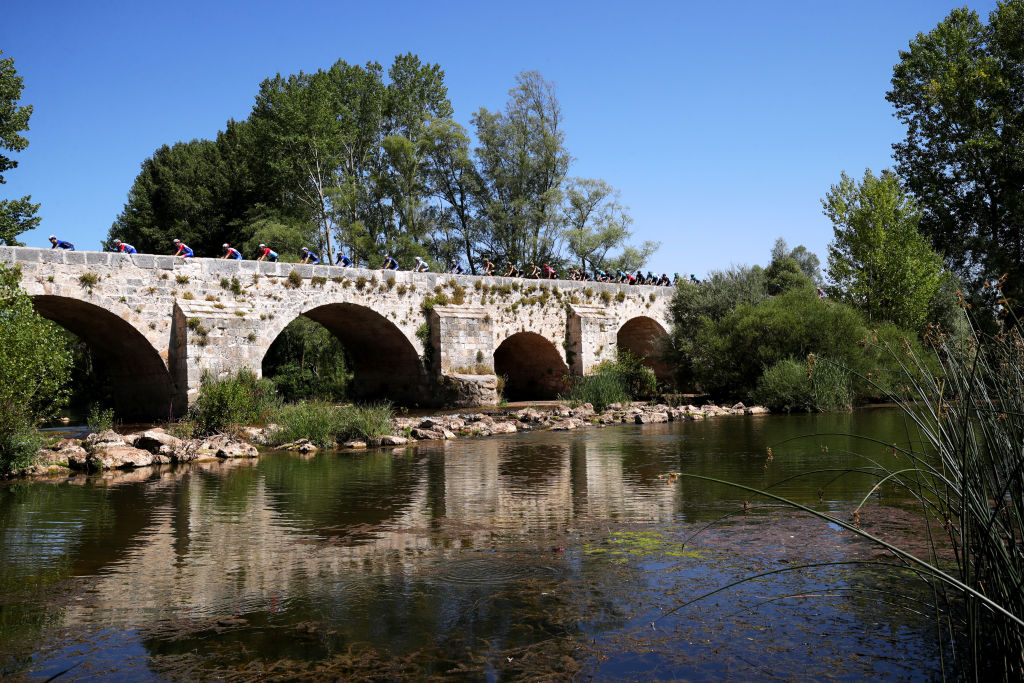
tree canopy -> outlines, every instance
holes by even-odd
[[[1024,1],[1000,2],[985,25],[973,10],[955,9],[930,32],[917,35],[894,68],[892,88],[885,97],[895,106],[897,118],[907,126],[905,139],[893,145],[897,171],[921,209],[920,229],[944,255],[948,264],[979,291],[981,282],[1010,273],[1006,285],[1008,294],[1018,297],[1024,282],[1024,89]]]
[[[857,182],[844,172],[838,185],[833,185],[822,203],[825,213],[833,223],[835,239],[830,245],[828,259],[829,295],[862,311],[871,322],[887,321],[917,331],[922,330],[941,282],[942,261],[918,230],[921,212],[915,199],[906,193],[895,174],[885,170],[878,178],[867,169],[862,181]]]
[[[33,110],[31,105],[19,106],[23,87],[23,79],[17,74],[12,57],[0,59],[0,149],[9,152],[21,152],[29,145],[28,140],[21,133],[29,129],[29,120]],[[15,238],[21,233],[34,228],[39,224],[40,218],[35,215],[39,207],[38,203],[32,204],[30,194],[20,198],[0,200],[0,244],[15,246],[23,245]],[[0,152],[0,184],[6,184],[4,174],[18,166],[18,161]]]
[[[343,249],[360,265],[378,265],[386,253],[407,264],[417,255],[440,264],[463,259],[474,273],[482,256],[495,261],[635,269],[645,264],[658,243],[629,244],[632,219],[612,186],[599,179],[568,179],[572,158],[565,145],[561,110],[553,85],[536,72],[520,73],[503,109],[494,113],[482,107],[471,117],[478,145],[472,149],[468,132],[455,122],[442,68],[410,54],[397,56],[387,72],[378,62],[355,66],[340,60],[327,69],[265,79],[259,86],[251,114],[245,121],[230,121],[215,140],[196,140],[162,146],[145,162],[109,235],[148,251],[166,252],[176,237],[204,254],[216,254],[224,241],[250,249],[263,241],[286,257],[297,243],[323,254]]]

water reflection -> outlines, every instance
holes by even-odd
[[[875,433],[898,441],[899,417],[881,412],[866,420],[861,416],[723,419],[709,422],[590,430],[572,434],[544,432],[490,439],[432,442],[393,451],[305,457],[275,453],[257,460],[199,464],[74,479],[64,483],[21,483],[0,487],[0,587],[6,604],[0,615],[0,641],[19,644],[5,653],[8,670],[20,666],[12,656],[34,650],[33,641],[53,634],[112,634],[109,647],[125,650],[125,673],[135,655],[157,670],[189,652],[231,666],[251,655],[225,654],[233,642],[263,660],[314,661],[341,656],[357,644],[373,647],[372,666],[383,666],[390,657],[430,651],[411,665],[417,673],[488,662],[493,654],[546,642],[545,656],[566,657],[584,635],[616,630],[627,623],[631,600],[649,589],[653,569],[671,566],[678,582],[683,562],[706,567],[686,579],[710,582],[727,573],[674,551],[679,526],[737,511],[743,492],[667,475],[693,471],[763,487],[803,471],[850,465],[851,440],[827,435],[867,426]],[[867,479],[824,472],[779,486],[780,492],[811,502],[826,488],[830,507],[843,505],[868,490]],[[35,671],[50,674],[68,662],[93,661],[77,652],[74,638],[54,654],[36,651]],[[777,448],[771,467],[766,467],[765,447],[795,435],[817,433],[819,437]],[[608,539],[625,538],[628,545],[608,544]],[[641,528],[654,535],[628,537]]]

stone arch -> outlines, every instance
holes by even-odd
[[[32,299],[37,313],[80,337],[92,350],[103,371],[110,379],[114,394],[115,410],[121,419],[165,419],[172,414],[179,414],[187,407],[184,394],[173,379],[164,360],[148,339],[130,323],[104,307],[75,298],[53,295],[33,295]]]
[[[566,389],[566,380],[569,370],[554,344],[542,335],[531,332],[520,332],[507,337],[494,351],[494,363],[495,373],[505,378],[504,396],[511,400],[554,399]]]
[[[322,325],[341,341],[351,362],[354,375],[351,387],[353,397],[361,399],[386,399],[405,404],[417,404],[426,398],[426,372],[415,347],[399,327],[382,315],[365,306],[344,302],[324,304],[300,313]],[[270,346],[286,325],[281,325],[268,340],[263,352],[264,358]]]
[[[626,350],[641,359],[643,363],[652,369],[659,380],[671,379],[672,372],[664,357],[664,352],[669,339],[668,333],[661,324],[652,318],[644,316],[639,316],[629,320],[618,330],[616,338],[618,351]]]

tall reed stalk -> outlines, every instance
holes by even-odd
[[[905,378],[900,394],[891,397],[903,411],[908,426],[908,447],[891,444],[895,458],[886,462],[865,457],[867,464],[856,471],[873,473],[878,480],[847,520],[774,495],[770,491],[729,484],[815,515],[879,544],[926,586],[926,593],[934,598],[933,612],[942,650],[952,643],[953,659],[943,662],[944,673],[977,680],[1024,680],[1024,337],[1018,324],[994,336],[978,333],[962,341],[935,334],[929,339],[930,359],[915,354],[909,345],[890,351],[902,366]],[[882,483],[898,485],[910,493],[922,515],[921,532],[928,540],[926,556],[915,555],[859,527],[860,511]],[[710,595],[675,606],[671,612]],[[682,473],[693,478],[719,480]]]

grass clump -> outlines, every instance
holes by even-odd
[[[92,287],[99,283],[99,278],[96,274],[89,272],[80,275],[78,279],[81,286],[86,287]]]
[[[176,283],[180,285],[184,285],[188,284],[190,280],[189,276],[185,275],[176,275],[175,278]]]
[[[252,370],[243,368],[234,375],[218,381],[208,373],[203,374],[199,394],[189,411],[189,419],[194,425],[196,435],[204,436],[221,432],[231,427],[263,423],[272,409],[279,403],[271,380],[257,378]]]
[[[286,278],[283,283],[286,288],[290,288],[297,289],[301,287],[302,283],[302,277],[296,270],[292,269]]]
[[[648,398],[655,394],[657,383],[656,378],[652,370],[641,363],[640,359],[627,352],[622,352],[617,360],[603,362],[597,366],[595,373],[574,380],[567,394],[561,397],[575,407],[590,402],[596,411],[604,411],[611,403],[619,403]]]
[[[272,419],[278,426],[267,438],[267,444],[277,446],[304,438],[321,448],[331,448],[336,443],[353,439],[372,440],[391,433],[394,413],[391,405],[386,403],[361,406],[351,405],[339,406],[326,401],[312,400],[281,407],[274,412]]]

